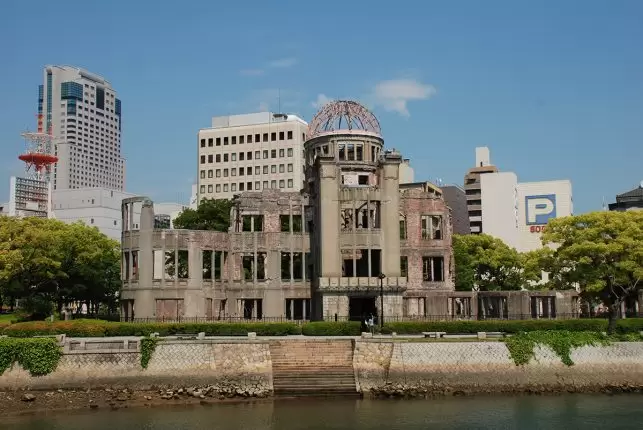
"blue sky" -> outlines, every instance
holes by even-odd
[[[276,111],[280,92],[282,110],[310,119],[315,112],[315,103],[330,97],[363,100],[379,117],[387,146],[397,148],[412,160],[417,180],[441,178],[444,183],[461,183],[466,169],[474,164],[474,147],[485,145],[491,147],[492,161],[502,170],[516,172],[522,181],[571,178],[576,213],[600,209],[603,196],[610,202],[616,193],[628,191],[643,179],[643,1],[539,0],[348,2],[257,1],[223,2],[189,0],[156,2],[111,0],[107,2],[76,1],[5,0],[0,17],[0,45],[3,59],[0,75],[0,200],[8,200],[9,176],[23,171],[16,157],[24,147],[19,134],[27,128],[34,128],[38,89],[44,64],[73,64],[107,77],[123,102],[123,146],[127,164],[127,191],[150,195],[156,201],[188,200],[196,169],[196,134],[215,115],[251,112],[267,107]]]

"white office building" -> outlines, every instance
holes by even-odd
[[[81,221],[90,226],[94,226],[107,236],[120,242],[121,238],[121,203],[123,199],[141,195],[103,188],[87,188],[80,189],[57,190],[53,191],[53,218],[69,223]],[[173,228],[173,220],[188,206],[177,203],[155,203],[155,221],[158,228]],[[134,219],[140,219],[140,205],[134,209]],[[137,230],[138,224],[131,227]]]
[[[521,252],[531,251],[542,247],[541,236],[548,221],[553,218],[573,215],[572,186],[570,180],[558,180],[520,183],[515,173],[511,172],[490,172],[480,176],[481,199],[481,215],[485,233],[501,239],[510,246]]]
[[[55,151],[58,161],[53,170],[52,181],[54,190],[98,187],[116,190],[123,190],[125,186],[125,165],[121,150],[121,103],[110,83],[100,76],[76,67],[51,65],[44,68],[44,84],[39,86],[38,112],[39,116],[39,131],[50,132],[54,137]]]
[[[201,129],[198,133],[198,175],[197,200],[204,198],[229,199],[239,192],[267,189],[280,189],[286,191],[299,191],[303,186],[304,181],[303,164],[303,148],[307,127],[307,123],[295,115],[267,112],[259,113],[214,117],[210,128]]]

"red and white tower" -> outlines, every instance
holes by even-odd
[[[54,139],[50,128],[48,132],[43,131],[42,115],[38,114],[38,132],[25,132],[21,134],[25,141],[26,151],[17,157],[26,164],[26,177],[11,177],[9,215],[21,217],[31,216],[48,217],[52,216],[51,193],[52,189],[51,182],[51,176],[52,166],[59,160],[54,151]]]
[[[53,141],[54,140],[51,129],[46,132],[43,131],[43,127],[42,114],[38,114],[38,132],[26,132],[22,133],[26,146],[26,151],[18,157],[21,161],[25,162],[27,174],[33,179],[50,183],[52,166],[59,160],[54,154]]]

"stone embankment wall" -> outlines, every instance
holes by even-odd
[[[355,348],[354,365],[359,390],[377,395],[420,395],[430,393],[454,393],[524,391],[595,391],[606,387],[627,389],[643,387],[643,343],[630,342],[616,343],[606,346],[587,346],[572,350],[571,355],[574,365],[566,366],[556,354],[547,347],[536,345],[534,358],[526,365],[516,366],[505,344],[501,342],[396,342],[358,341]]]
[[[63,354],[55,371],[45,376],[33,377],[17,363],[0,375],[0,390],[42,389],[46,390],[63,388],[88,389],[107,387],[125,387],[135,390],[147,390],[151,388],[197,387],[205,388],[214,393],[234,394],[248,397],[267,396],[272,390],[272,369],[268,344],[258,340],[226,341],[206,340],[166,340],[158,342],[146,369],[141,366],[140,344],[138,340],[77,340],[67,339],[63,348]]]
[[[575,365],[565,366],[556,354],[547,347],[536,346],[534,358],[526,365],[516,366],[503,342],[430,342],[382,341],[366,339],[354,342],[353,366],[358,390],[366,394],[403,396],[410,395],[521,391],[592,391],[606,388],[643,389],[643,342],[614,343],[608,346],[587,346],[572,350],[571,358]],[[239,339],[159,340],[146,369],[141,368],[140,339],[66,339],[62,356],[55,371],[45,376],[33,377],[16,363],[0,376],[0,391],[21,390],[90,389],[123,387],[134,390],[193,388],[197,394],[206,393],[210,396],[241,396],[246,397],[267,396],[273,393],[273,367],[268,341],[261,339]]]

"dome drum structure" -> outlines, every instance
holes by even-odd
[[[304,145],[306,169],[306,174],[309,179],[313,177],[312,171],[317,160],[322,158],[326,161],[334,160],[344,174],[342,174],[342,184],[345,180],[354,185],[373,185],[376,180],[372,174],[376,169],[383,150],[384,142],[378,120],[369,110],[357,102],[340,100],[331,102],[322,107],[310,122],[306,141]]]

